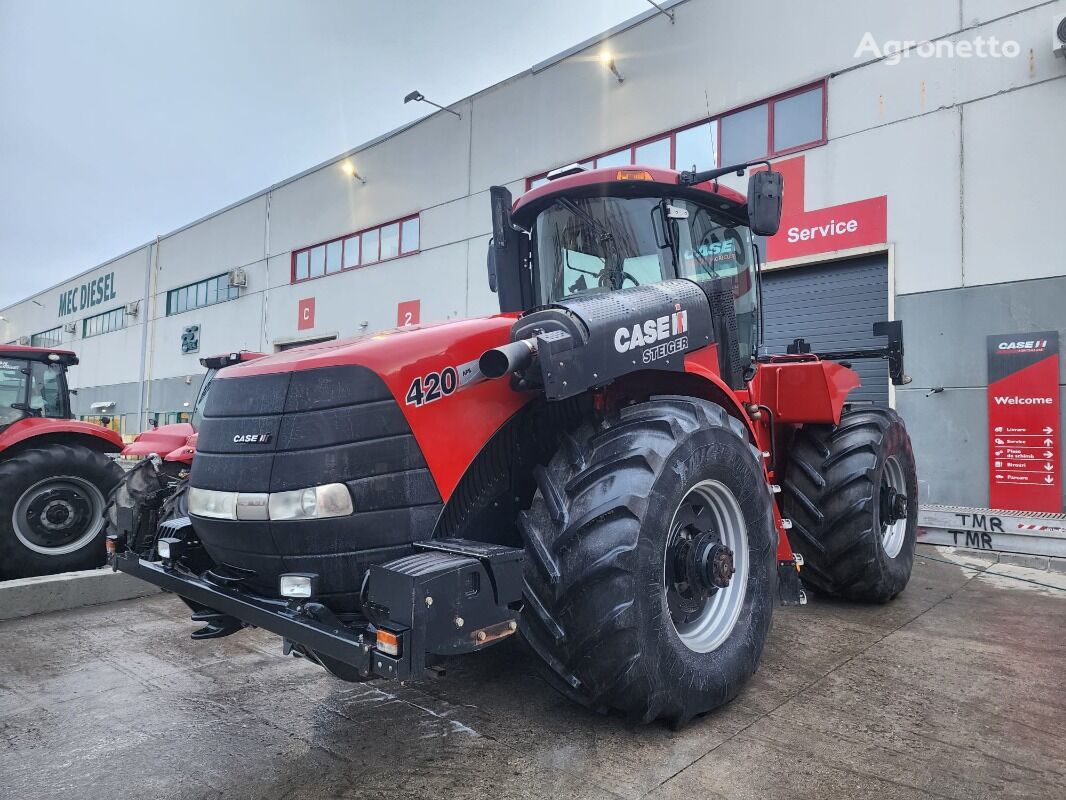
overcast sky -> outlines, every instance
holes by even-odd
[[[425,104],[402,104],[403,95],[415,88],[444,105],[487,87],[648,8],[647,0],[275,0],[0,0],[0,304],[1,308],[431,111]]]

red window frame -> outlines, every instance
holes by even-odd
[[[818,80],[754,102],[731,108],[719,114],[701,119],[642,139],[629,144],[611,148],[590,157],[577,159],[576,163],[596,162],[600,158],[627,149],[630,153],[630,165],[635,164],[635,151],[639,147],[669,136],[670,150],[670,168],[676,169],[676,137],[678,133],[709,123],[715,125],[716,157],[721,167],[722,119],[736,113],[767,104],[767,149],[766,158],[771,159],[827,144],[828,90],[828,78]],[[820,138],[788,148],[774,150],[774,107],[776,103],[819,88],[822,93],[821,133]],[[548,171],[525,178],[525,190],[529,191],[535,182],[546,178]]]
[[[421,225],[419,211],[387,222],[372,226],[293,250],[290,257],[290,283],[295,284],[332,276],[411,256],[420,253]],[[341,242],[340,270],[333,272],[324,272],[320,275],[310,276],[310,254],[313,249],[327,246],[337,242]],[[381,231],[395,224],[397,228],[397,253],[384,259],[380,258]],[[363,235],[376,231],[378,235],[378,259],[370,263],[362,264]],[[418,219],[419,231],[419,244],[414,250],[403,252],[403,229],[404,223]],[[358,235],[359,259],[355,266],[345,266],[346,258],[347,240]],[[308,254],[309,273],[307,277],[297,278],[296,271],[297,256],[302,253]]]

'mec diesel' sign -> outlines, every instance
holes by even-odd
[[[117,295],[114,278],[114,271],[59,294],[59,316],[63,316],[87,309],[115,299]]]

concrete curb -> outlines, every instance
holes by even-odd
[[[966,566],[977,566],[984,567],[996,563],[1007,565],[1024,567],[1040,571],[1048,571],[1066,573],[1066,558],[1051,557],[1044,555],[1034,555],[995,551],[995,550],[965,548],[937,543],[918,541],[916,551],[919,555],[923,552],[952,554],[955,559]]]
[[[158,593],[158,588],[123,573],[117,573],[108,568],[103,568],[46,576],[0,581],[0,620],[14,619],[42,613],[66,610],[140,597]]]

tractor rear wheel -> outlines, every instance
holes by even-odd
[[[36,576],[97,567],[105,563],[104,530],[105,498],[122,476],[122,469],[104,454],[78,445],[49,444],[0,461],[0,579]]]
[[[750,445],[745,427],[715,403],[686,397],[664,397],[627,407],[598,426],[587,424],[568,436],[547,467],[535,470],[538,487],[532,506],[519,520],[526,546],[526,606],[520,623],[524,638],[547,665],[550,681],[570,698],[602,712],[616,710],[644,723],[663,717],[678,725],[732,700],[756,669],[769,628],[776,594],[776,534],[769,490],[759,452]]]
[[[803,556],[802,578],[806,584],[821,592],[853,600],[887,602],[901,592],[909,580],[914,556],[918,502],[917,479],[911,443],[902,419],[891,409],[867,406],[846,406],[838,426],[806,425],[796,434],[783,484],[783,512],[793,523],[790,539],[794,550]]]

